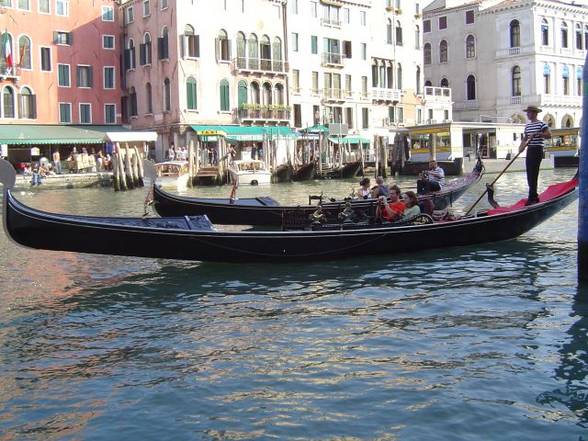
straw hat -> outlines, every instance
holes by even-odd
[[[539,113],[543,110],[535,106],[527,106],[527,108],[522,110],[525,112],[532,112]]]

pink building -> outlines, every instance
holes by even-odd
[[[120,46],[121,26],[118,15],[118,8],[116,0],[0,0],[0,91],[2,96],[0,110],[0,124],[120,124],[121,101],[120,68]]]

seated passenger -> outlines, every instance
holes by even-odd
[[[399,220],[402,216],[405,210],[405,205],[403,201],[399,200],[397,192],[392,192],[389,196],[389,202],[387,202],[385,196],[381,196],[378,202],[378,206],[376,210],[376,219],[392,222]]]
[[[359,188],[357,191],[355,196],[360,199],[367,199],[371,197],[370,184],[370,179],[366,177],[365,177],[361,179]]]
[[[444,170],[438,166],[437,161],[433,160],[429,162],[429,169],[423,172],[420,177],[417,181],[417,194],[423,194],[436,191],[440,191],[444,185],[445,181],[444,180]]]
[[[402,220],[408,220],[413,218],[421,214],[421,210],[419,206],[418,201],[416,194],[412,191],[407,191],[404,196],[404,201],[406,208],[403,215]]]
[[[379,175],[376,179],[376,184],[377,185],[372,188],[372,197],[374,198],[378,198],[382,196],[388,197],[389,193],[389,191],[387,187],[384,182],[384,179],[380,176]]]

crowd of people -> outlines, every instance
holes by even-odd
[[[166,159],[170,161],[187,161],[188,159],[188,150],[185,146],[176,148],[174,145],[171,145],[168,150],[166,155]]]

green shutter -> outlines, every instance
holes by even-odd
[[[247,104],[247,84],[245,81],[241,81],[240,83],[239,81],[238,92],[238,107],[240,108],[245,104]]]
[[[229,97],[229,88],[228,81],[224,80],[222,80],[220,86],[220,110],[223,111],[229,111],[230,104]]]
[[[197,109],[197,98],[196,81],[190,78],[187,82],[187,108],[191,110],[193,110]]]

